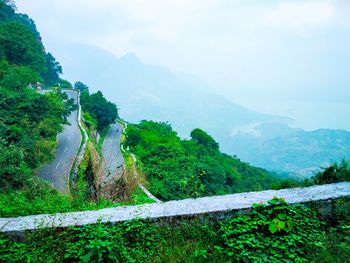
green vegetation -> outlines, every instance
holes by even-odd
[[[311,180],[316,184],[324,184],[335,183],[345,181],[350,181],[350,169],[349,162],[344,159],[338,164],[339,163],[334,163],[332,164],[321,172],[317,173]]]
[[[83,111],[89,114],[88,119],[90,125],[96,127],[97,131],[101,132],[111,124],[115,122],[118,117],[118,111],[117,106],[113,103],[107,100],[100,91],[89,95],[89,87],[84,84],[80,82],[75,83],[75,88],[81,91],[81,97],[80,101]]]
[[[75,82],[74,87],[74,89],[79,90],[81,92],[88,92],[89,94],[89,87],[85,84],[79,81],[77,82]]]
[[[34,21],[24,14],[19,14],[15,12],[15,6],[13,1],[1,0],[0,3],[0,61],[5,60],[12,66],[17,66],[11,69],[13,71],[18,71],[23,70],[30,71],[36,77],[35,81],[43,81],[45,85],[51,86],[58,83],[60,73],[62,73],[62,69],[51,53],[46,53],[43,45],[41,41],[40,35],[36,28]]]
[[[145,174],[149,185],[149,190],[156,196],[162,200],[169,200],[211,195],[219,195],[223,194],[247,191],[254,191],[266,189],[286,187],[297,185],[296,181],[286,181],[278,179],[265,170],[250,165],[241,161],[237,158],[221,153],[218,145],[213,138],[200,129],[196,129],[192,131],[190,140],[181,140],[167,123],[160,123],[149,121],[143,121],[139,124],[128,126],[125,145],[129,147],[137,156],[142,163],[142,170]]]
[[[65,229],[45,230],[28,233],[25,241],[16,241],[0,235],[0,261],[11,262],[108,262],[333,262],[349,262],[350,244],[350,225],[349,210],[343,209],[350,204],[344,200],[339,200],[335,204],[335,211],[344,211],[338,216],[333,218],[331,222],[324,219],[316,211],[300,205],[292,206],[285,203],[282,199],[275,198],[269,202],[269,206],[262,204],[255,204],[250,213],[232,215],[220,220],[214,217],[203,217],[191,219],[180,219],[176,221],[147,221],[135,220],[114,225],[102,224],[90,225]]]
[[[67,123],[67,118],[76,107],[72,100],[68,100],[67,95],[56,89],[43,95],[28,86],[40,81],[49,86],[58,83],[67,83],[63,80],[59,80],[59,74],[63,71],[50,53],[45,53],[39,34],[36,30],[34,22],[25,15],[17,14],[13,2],[1,0],[0,5],[0,153],[0,216],[7,217],[41,213],[50,213],[94,209],[112,205],[102,200],[92,202],[79,196],[70,197],[58,193],[40,179],[33,175],[34,171],[52,159],[56,145],[57,134],[62,131],[62,126]]]
[[[52,158],[56,143],[56,136],[62,129],[62,125],[66,122],[66,118],[75,107],[72,100],[68,100],[66,95],[58,90],[42,95],[27,86],[40,81],[53,83],[57,81],[61,68],[50,53],[45,53],[34,23],[27,16],[16,13],[13,1],[1,1],[0,24],[0,148],[1,152],[0,163],[0,190],[5,191],[18,190],[30,184],[32,171],[38,168]]]
[[[144,193],[140,187],[136,187],[136,188],[132,194],[131,195],[130,200],[127,201],[122,203],[122,205],[138,205],[142,204],[155,203],[155,201],[151,199]]]
[[[34,177],[27,181],[25,186],[17,190],[17,189],[8,190],[0,193],[0,217],[13,217],[37,214],[45,214],[47,213],[52,214],[60,212],[69,212],[89,210],[94,210],[109,207],[118,206],[119,204],[114,203],[101,199],[97,201],[93,201],[88,199],[82,198],[82,195],[74,194],[74,196],[63,195],[59,193],[39,178]]]

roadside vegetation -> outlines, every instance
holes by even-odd
[[[161,220],[157,221],[149,221],[137,220],[121,223],[116,225],[100,224],[65,229],[45,230],[29,233],[25,241],[18,241],[12,240],[5,236],[0,236],[0,261],[9,262],[24,262],[28,261],[39,262],[277,262],[321,262],[340,263],[349,262],[350,242],[349,202],[345,200],[338,200],[334,207],[335,217],[325,218],[315,210],[299,205],[294,206],[288,205],[283,199],[275,198],[269,201],[269,207],[264,204],[254,204],[251,212],[244,214],[239,214],[228,216],[224,219],[219,219],[215,217],[185,218],[174,221]]]
[[[67,81],[59,78],[62,68],[52,55],[46,52],[34,22],[26,15],[16,13],[14,2],[1,0],[0,5],[0,155],[0,217],[10,217],[30,214],[63,212],[93,209],[116,205],[116,204],[102,200],[93,200],[85,198],[83,194],[75,193],[71,196],[60,194],[45,182],[34,175],[35,171],[53,159],[56,146],[56,137],[62,130],[63,125],[67,123],[67,118],[76,107],[72,100],[68,100],[65,93],[60,92],[60,88],[55,88],[43,95],[36,90],[37,86],[43,89],[58,85],[62,88],[69,88],[73,86]],[[97,95],[85,95],[89,98],[91,118],[98,128],[99,123],[102,130],[109,124],[105,117],[100,118],[101,115],[113,113],[111,119],[118,115],[116,106],[106,101],[102,94],[98,93]],[[97,107],[101,107],[101,112],[95,113]]]
[[[34,23],[28,16],[16,13],[13,1],[1,1],[0,2],[0,154],[0,216],[5,216],[30,213],[48,210],[53,211],[58,203],[64,208],[68,198],[60,196],[38,179],[33,176],[33,172],[52,159],[56,145],[56,136],[62,129],[63,124],[67,123],[66,118],[75,107],[72,100],[68,100],[66,95],[61,93],[59,89],[42,95],[32,88],[40,82],[44,85],[53,85],[58,83],[62,69],[51,54],[46,52],[40,40],[40,35]]]

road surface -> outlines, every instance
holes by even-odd
[[[54,188],[63,193],[69,193],[69,177],[72,166],[81,143],[82,138],[81,133],[79,129],[78,122],[78,111],[76,110],[68,117],[68,121],[71,125],[64,125],[64,131],[58,135],[58,145],[56,149],[55,156],[54,160],[50,163],[41,168],[38,172],[39,177],[49,182]],[[74,98],[76,103],[78,98],[78,93],[74,91],[65,90],[69,98]]]
[[[106,184],[110,183],[113,179],[117,179],[121,177],[123,173],[123,167],[124,161],[121,153],[120,146],[120,138],[123,130],[123,126],[117,122],[116,124],[112,124],[110,129],[105,138],[102,148],[103,167],[104,173],[104,183]]]

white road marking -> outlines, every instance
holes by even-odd
[[[64,151],[65,152],[67,152],[67,146]]]
[[[56,167],[56,171],[59,166],[61,162],[59,162]]]

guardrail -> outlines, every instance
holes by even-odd
[[[152,204],[111,208],[92,211],[66,213],[62,213],[51,215],[46,214],[12,218],[0,218],[0,231],[8,234],[21,235],[27,230],[35,230],[45,228],[55,228],[62,227],[79,226],[101,222],[107,222],[116,223],[136,219],[148,219],[167,218],[183,216],[194,216],[204,214],[209,214],[233,212],[250,208],[253,203],[266,202],[275,196],[283,198],[289,203],[293,204],[298,203],[318,202],[350,196],[350,181],[340,183],[308,187],[277,190],[272,190],[256,192],[242,193],[220,196],[206,197],[195,199],[189,199]]]
[[[81,115],[82,111],[80,103],[80,91],[78,91],[77,103],[78,105],[78,125],[83,134],[82,133],[83,139],[83,143],[80,148],[75,158],[72,171],[73,171],[74,176],[77,176],[80,163],[83,158],[86,148],[88,140],[88,135],[82,123],[82,119]],[[70,179],[69,182],[71,181]]]

